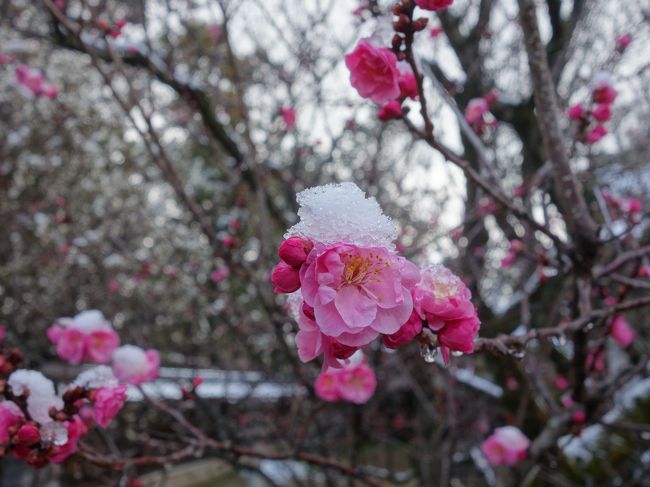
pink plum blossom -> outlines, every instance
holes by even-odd
[[[386,48],[373,46],[368,39],[363,39],[357,45],[353,51],[345,56],[345,63],[350,72],[350,82],[362,97],[371,99],[375,103],[381,104],[399,98],[400,90],[398,81],[400,74],[397,68],[397,59],[394,53]]]
[[[314,384],[316,394],[321,400],[331,402],[337,401],[340,399],[339,386],[339,378],[337,369],[328,369],[320,374],[317,378]]]
[[[480,325],[476,310],[471,301],[471,292],[458,276],[442,265],[432,265],[421,270],[421,280],[415,287],[413,293],[415,309],[431,330],[436,334],[441,347],[441,352],[446,364],[449,360],[450,351],[457,351],[470,354],[474,349],[474,339],[478,333]]]
[[[482,443],[481,450],[491,465],[514,465],[527,457],[527,451],[531,441],[517,428],[513,426],[506,426],[504,427],[496,428],[493,434]]]
[[[596,74],[592,82],[592,99],[595,103],[604,104],[612,104],[616,98],[618,93],[613,86],[611,81],[612,77],[610,73],[601,72]]]
[[[287,129],[293,129],[296,124],[296,112],[293,108],[289,107],[279,107],[279,112]]]
[[[210,278],[212,282],[217,283],[221,282],[222,281],[228,277],[230,273],[230,271],[228,267],[223,266],[215,270],[210,274]]]
[[[621,35],[616,38],[616,47],[619,52],[621,52],[625,51],[632,41],[632,35],[628,33]]]
[[[317,396],[322,400],[330,402],[340,400],[356,404],[365,404],[372,396],[376,388],[377,382],[375,374],[367,364],[363,363],[349,365],[341,369],[335,369],[331,368],[321,373],[314,384]]]
[[[119,385],[112,387],[103,387],[97,390],[94,397],[93,405],[94,419],[101,427],[106,428],[115,416],[122,408],[126,400],[126,395],[127,385]]]
[[[421,8],[427,10],[432,10],[432,11],[444,9],[450,6],[453,2],[453,0],[415,0],[416,5]]]
[[[345,345],[360,346],[367,344],[380,334],[394,334],[411,315],[413,304],[409,289],[419,280],[419,270],[405,258],[394,255],[384,248],[365,248],[344,244],[325,245],[315,244],[300,272],[301,293],[306,304],[314,309],[315,322],[322,333]]]
[[[630,346],[636,338],[636,334],[621,314],[614,317],[610,331],[612,337],[622,348],[626,348]]]
[[[47,330],[47,336],[54,345],[60,358],[72,364],[78,364],[85,360],[97,363],[108,363],[114,350],[119,346],[119,336],[113,329],[110,323],[104,317],[102,313],[96,310],[88,310],[80,313],[73,318],[61,318]]]
[[[377,115],[378,119],[382,121],[386,121],[394,119],[398,119],[402,118],[402,109],[400,104],[398,100],[393,100],[388,102],[381,107],[377,111]]]
[[[20,423],[24,419],[24,415],[18,405],[11,401],[4,401],[0,401],[0,447],[9,440],[9,434],[8,432],[9,428]]]
[[[578,103],[571,106],[569,108],[567,112],[568,116],[571,120],[579,120],[584,116],[585,112],[585,110],[582,104]]]
[[[130,345],[126,345],[117,348],[113,354],[113,371],[117,379],[127,384],[138,385],[156,379],[159,374],[159,368],[160,364],[159,353],[155,350],[144,350],[136,346]]]
[[[295,297],[292,299],[301,299],[297,305],[296,318],[299,326],[299,330],[295,339],[299,357],[301,361],[306,362],[310,361],[321,355],[324,355],[323,369],[330,367],[339,368],[342,366],[340,361],[349,358],[358,348],[341,344],[334,339],[322,333],[315,321],[314,311],[312,307],[303,302],[301,298]]]
[[[597,142],[607,135],[608,131],[604,126],[599,124],[593,128],[586,134],[585,139],[586,142],[592,144]]]
[[[342,400],[356,404],[365,404],[372,396],[376,388],[377,382],[375,374],[368,365],[363,363],[344,368],[337,371],[339,375],[339,393]]]
[[[488,112],[489,108],[487,101],[483,98],[474,98],[469,101],[465,110],[465,118],[469,124],[475,124],[481,122],[484,115]]]
[[[404,67],[400,66],[400,73],[398,83],[400,90],[400,96],[403,98],[410,98],[416,100],[419,96],[419,91],[417,81],[415,76],[410,66],[408,64]]]
[[[592,116],[598,121],[603,122],[607,121],[611,118],[612,112],[609,104],[604,103],[602,104],[598,104],[591,112]]]

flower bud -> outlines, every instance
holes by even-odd
[[[428,19],[423,17],[417,19],[413,21],[413,30],[417,32],[425,29],[428,23]]]
[[[34,445],[40,442],[41,438],[38,428],[34,425],[30,424],[25,424],[19,428],[14,438],[17,443],[21,445],[28,445],[26,446]]]
[[[271,280],[275,287],[274,290],[275,293],[292,293],[300,288],[300,279],[298,270],[283,261],[278,264],[273,271],[271,278]]]
[[[279,257],[287,264],[293,267],[299,268],[305,261],[309,252],[313,246],[313,244],[298,237],[291,237],[283,242],[280,246],[278,252]]]
[[[422,321],[417,312],[414,310],[406,323],[404,323],[396,333],[389,335],[382,335],[382,342],[387,348],[396,349],[409,342],[422,332]]]
[[[341,360],[346,359],[353,355],[358,349],[358,347],[348,346],[340,343],[334,340],[331,340],[330,345],[330,351],[332,355],[336,358]]]

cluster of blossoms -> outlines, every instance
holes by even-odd
[[[472,98],[468,103],[465,109],[464,115],[466,120],[477,134],[482,134],[488,127],[496,125],[496,120],[490,113],[490,107],[498,100],[498,93],[491,91],[482,97],[476,98]]]
[[[527,453],[530,443],[529,439],[517,428],[513,426],[506,426],[504,427],[496,428],[492,435],[483,442],[481,446],[481,450],[491,465],[506,465],[511,466],[527,458]]]
[[[372,396],[376,388],[377,382],[375,374],[371,368],[365,363],[358,363],[354,364],[349,364],[342,368],[330,368],[319,375],[314,384],[316,394],[321,400],[330,402],[339,401],[344,401],[356,404],[362,404],[367,402]]]
[[[126,383],[137,385],[157,378],[159,366],[159,353],[154,350],[145,350],[132,345],[126,345],[119,347],[120,341],[119,336],[100,311],[94,310],[88,310],[80,313],[73,318],[59,318],[47,331],[47,335],[56,348],[58,356],[69,363],[75,365],[85,362],[100,364],[112,363],[114,375],[120,380]]]
[[[405,258],[397,255],[394,243],[398,234],[391,220],[385,216],[374,198],[369,198],[353,183],[314,187],[298,194],[300,222],[288,231],[278,253],[282,261],[275,267],[271,278],[276,293],[288,293],[290,307],[299,327],[295,340],[300,360],[307,362],[323,354],[323,369],[340,368],[355,351],[380,337],[387,348],[396,348],[412,340],[426,328],[430,337],[436,337],[444,359],[448,361],[450,351],[470,353],[480,325],[469,290],[457,276],[441,265],[429,266],[421,270]]]
[[[393,13],[396,17],[393,26],[395,33],[392,39],[390,48],[383,45],[383,41],[372,38],[362,39],[350,54],[345,55],[345,63],[350,73],[350,82],[362,97],[369,99],[381,106],[376,114],[381,121],[402,118],[402,103],[408,98],[417,99],[419,95],[418,81],[410,65],[405,61],[406,57],[405,48],[412,42],[414,34],[425,29],[429,20],[425,18],[412,19],[415,5],[427,10],[438,10],[448,7],[454,0],[416,0],[414,5],[411,0],[403,0],[393,6]]]
[[[119,385],[109,367],[101,366],[82,373],[60,396],[56,394],[54,384],[39,371],[20,369],[15,371],[5,380],[0,380],[0,457],[10,453],[16,458],[38,468],[51,463],[61,463],[73,454],[77,449],[77,443],[95,425],[107,427],[126,402],[126,385]]]
[[[74,365],[84,361],[106,363],[112,359],[112,367],[101,365],[82,371],[75,381],[58,394],[52,381],[45,377],[41,372],[22,368],[22,355],[16,348],[8,348],[3,342],[0,347],[0,457],[9,453],[35,467],[42,467],[50,463],[61,463],[77,451],[77,442],[95,426],[106,428],[121,409],[126,401],[128,384],[138,385],[158,377],[159,361],[158,353],[152,350],[146,351],[131,345],[119,346],[119,338],[110,324],[99,311],[84,311],[73,318],[62,318],[48,329],[48,335],[56,346],[60,357]]]
[[[604,124],[611,119],[612,113],[611,106],[615,100],[618,94],[611,81],[611,74],[602,72],[594,77],[591,87],[591,100],[589,105],[579,103],[571,106],[568,110],[568,117],[578,124],[578,134],[585,143],[592,144],[597,142],[605,136],[608,132]]]
[[[41,72],[22,64],[17,66],[15,72],[17,83],[23,87],[36,97],[44,96],[50,99],[56,98],[58,94],[58,88],[56,84],[48,82],[46,82]]]

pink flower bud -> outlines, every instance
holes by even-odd
[[[602,125],[597,125],[586,134],[585,140],[587,143],[592,144],[597,142],[601,139],[606,136],[608,132],[606,128]]]
[[[417,81],[413,72],[409,69],[404,72],[401,72],[398,82],[400,90],[400,96],[403,98],[410,98],[414,100],[418,99],[419,93],[418,88]],[[400,114],[401,116],[401,109]]]
[[[300,282],[299,271],[282,260],[274,269],[271,278],[271,280],[275,287],[274,290],[275,293],[292,293],[300,288]]]
[[[629,325],[622,315],[617,315],[613,320],[610,332],[612,337],[622,348],[626,348],[630,346],[636,337],[636,333],[634,331]]]
[[[383,106],[377,111],[377,117],[382,121],[387,121],[393,119],[398,119],[402,117],[402,111],[401,106],[399,102],[394,100],[387,103]]]
[[[302,266],[306,259],[308,254],[314,246],[310,241],[304,240],[298,237],[290,237],[281,244],[278,251],[278,254],[281,260],[293,267],[298,268]]]
[[[422,321],[416,310],[414,310],[406,323],[405,322],[397,332],[390,335],[382,335],[382,342],[387,348],[396,349],[412,340],[422,332]]]
[[[599,121],[602,122],[608,121],[611,117],[612,114],[611,109],[609,104],[599,104],[593,109],[591,113],[594,118]]]
[[[569,108],[567,112],[568,116],[571,120],[577,120],[581,119],[584,115],[584,109],[582,105],[583,104],[574,104]]]
[[[416,5],[421,8],[425,10],[429,10],[433,11],[440,10],[444,9],[450,6],[453,2],[453,0],[415,0]]]
[[[23,445],[30,446],[39,443],[41,439],[38,427],[32,424],[26,424],[21,426],[14,437],[14,439],[18,444]]]
[[[632,41],[632,37],[631,34],[627,33],[616,38],[616,47],[619,52],[621,52],[625,51]]]

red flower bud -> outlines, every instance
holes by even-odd
[[[337,342],[335,340],[331,340],[330,345],[330,351],[333,356],[338,359],[346,359],[353,355],[358,349],[358,347],[354,347],[345,345]]]
[[[285,262],[280,262],[275,268],[272,273],[271,280],[275,287],[274,290],[275,293],[292,293],[300,288],[299,271]]]
[[[309,241],[304,240],[298,237],[291,237],[283,242],[280,246],[278,252],[279,257],[287,264],[293,267],[299,268],[305,261],[309,252],[314,245]]]

